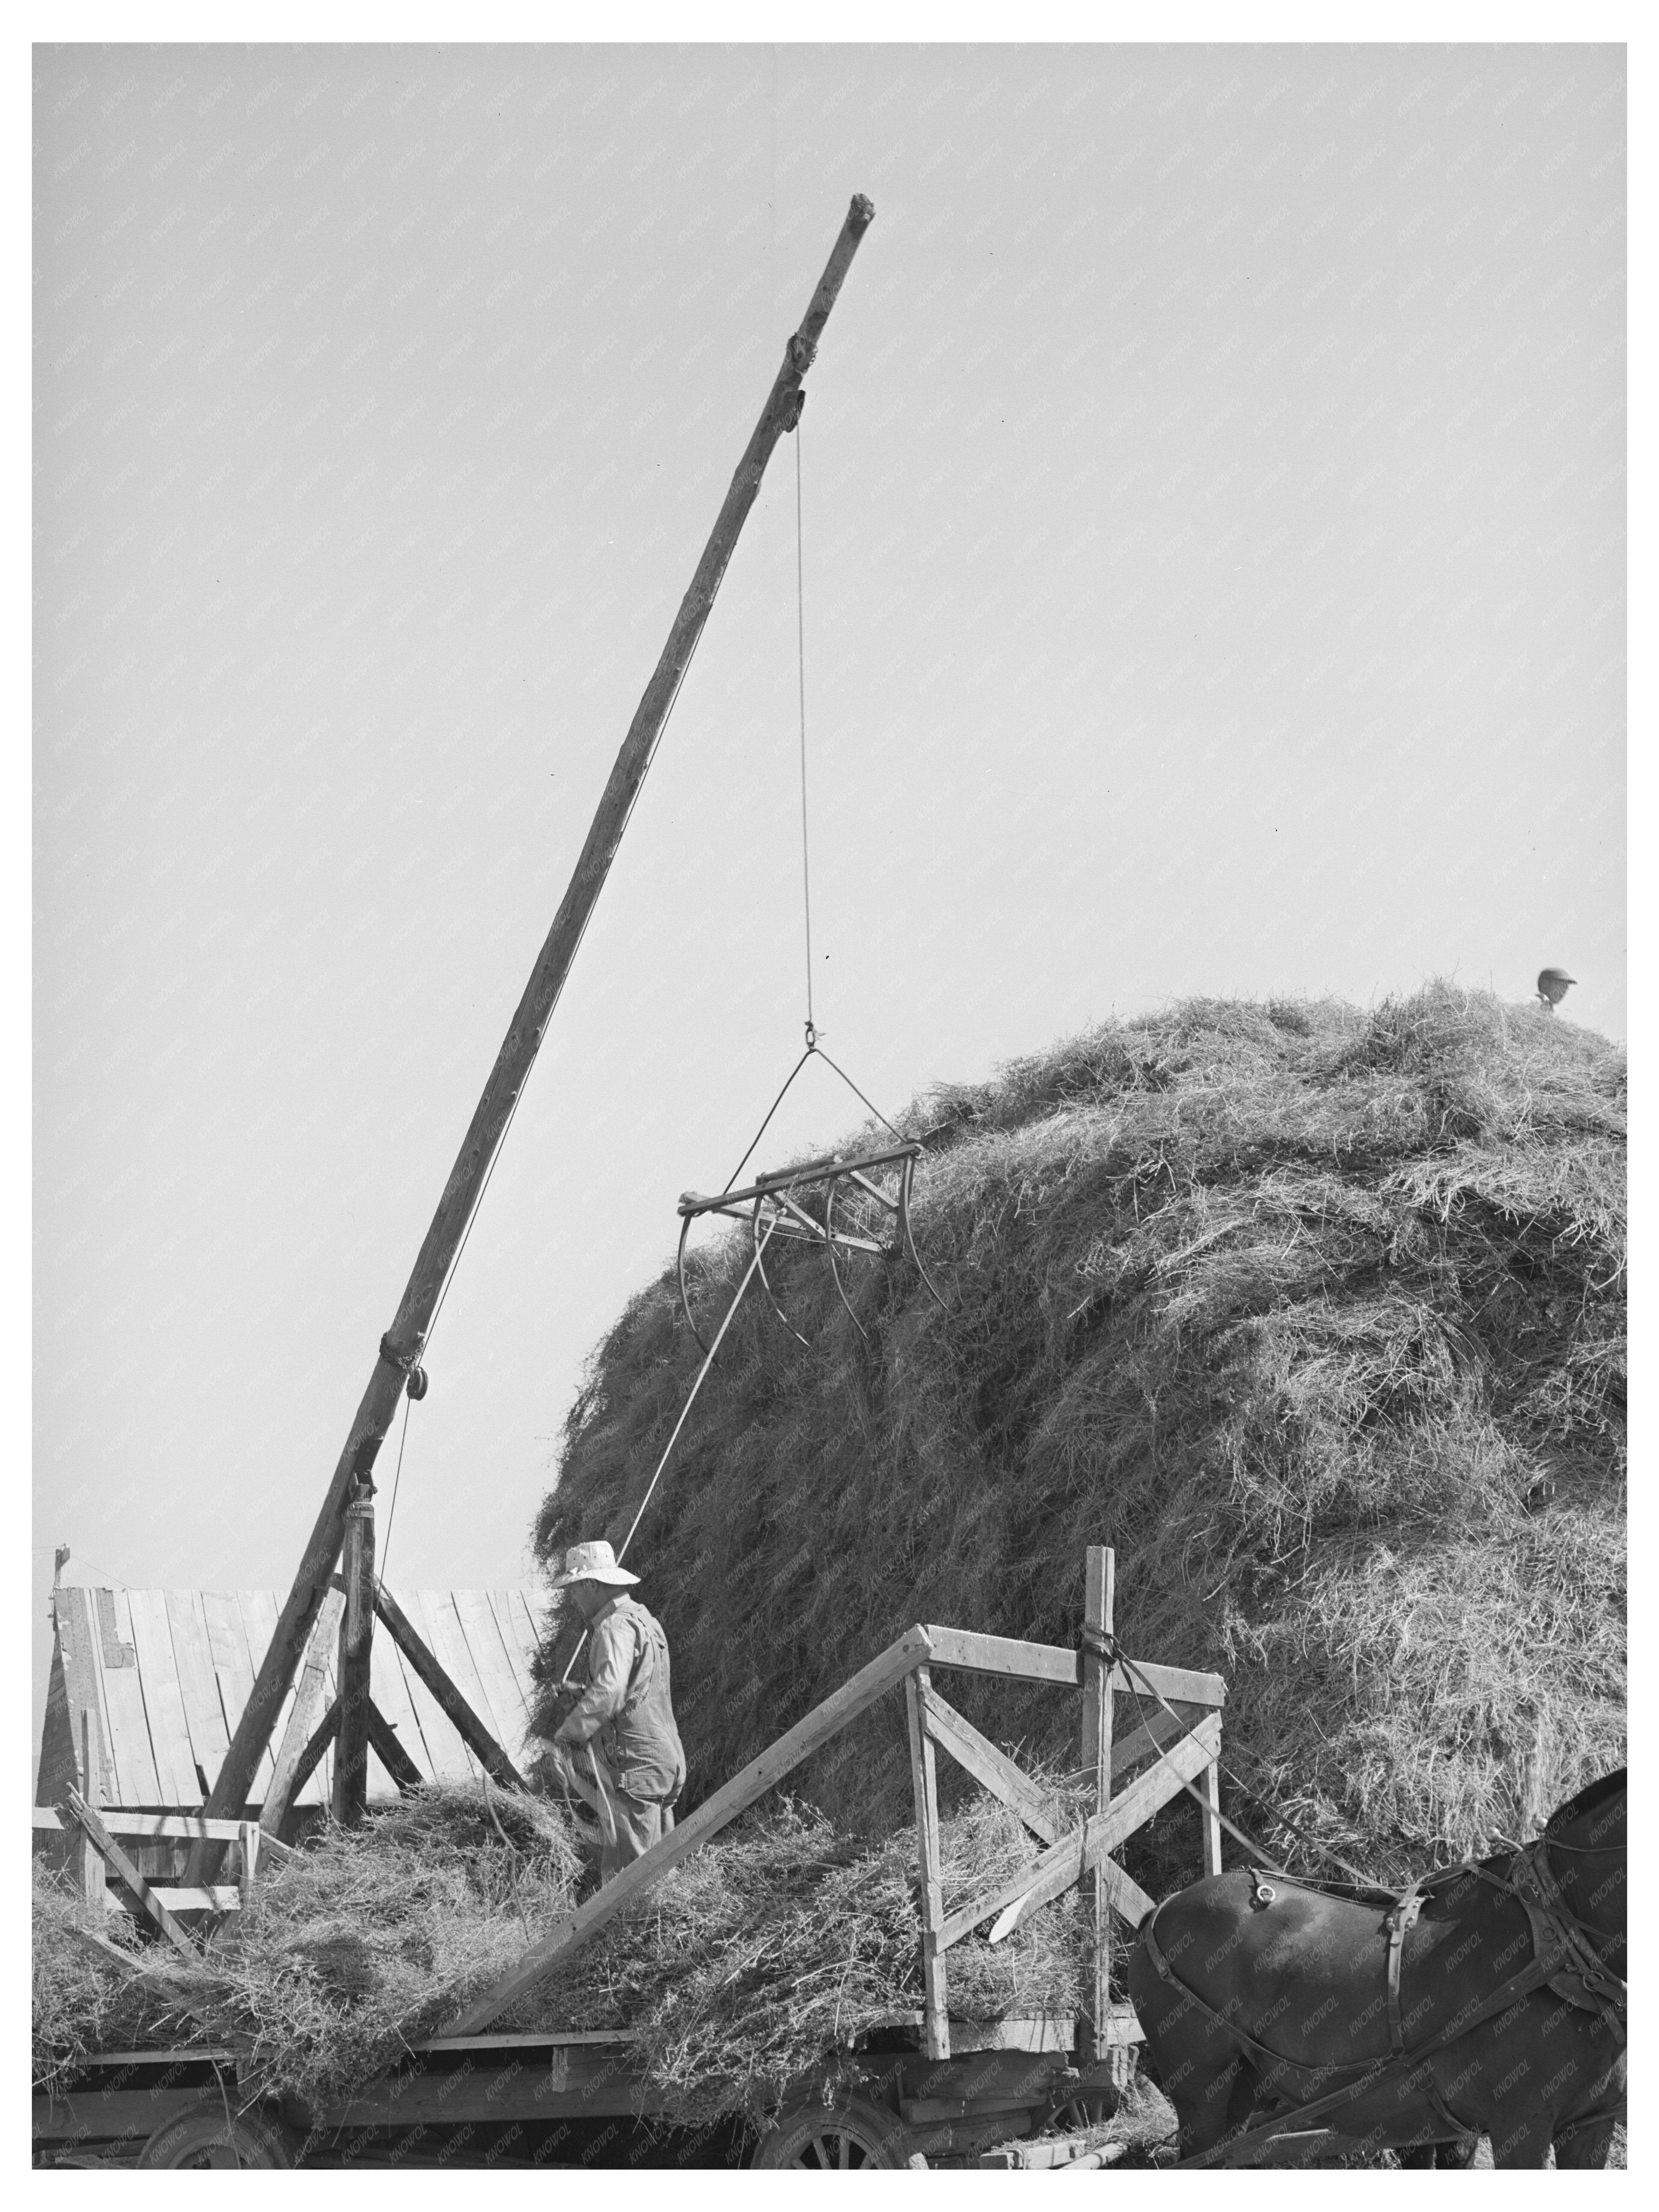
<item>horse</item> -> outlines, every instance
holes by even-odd
[[[1183,2163],[1228,2163],[1246,2130],[1334,2130],[1338,2147],[1431,2157],[1430,2146],[1489,2136],[1498,2168],[1542,2167],[1553,2144],[1558,2166],[1604,2165],[1626,2084],[1626,1770],[1597,1779],[1558,1808],[1532,1844],[1434,1873],[1404,1893],[1295,1881],[1270,1868],[1243,1867],[1206,1878],[1167,1897],[1142,1922],[1128,1966],[1128,1984],[1156,2074],[1177,2112]]]

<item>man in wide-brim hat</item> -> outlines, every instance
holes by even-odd
[[[610,1543],[600,1540],[571,1546],[552,1588],[568,1592],[587,1626],[586,1689],[553,1735],[556,1756],[586,1747],[593,1756],[603,1833],[601,1880],[606,1881],[650,1848],[673,1824],[672,1807],[686,1779],[684,1755],[672,1707],[669,1649],[661,1624],[629,1592],[640,1578],[617,1564]]]

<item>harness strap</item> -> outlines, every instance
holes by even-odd
[[[1384,1921],[1389,1940],[1387,1966],[1387,2008],[1391,2050],[1396,2057],[1405,2055],[1406,2048],[1401,2016],[1401,1985],[1404,1936],[1420,1914],[1425,1899],[1415,1885],[1401,1897]]]
[[[1423,2073],[1422,2085],[1436,2111],[1445,2113],[1451,2134],[1468,2134],[1469,2126],[1449,2113],[1431,2088],[1425,2062],[1439,2050],[1468,2034],[1521,1997],[1542,1986],[1548,1978],[1547,1963],[1535,1959],[1505,1982],[1480,2006],[1459,2014],[1426,2042],[1402,2054],[1362,2063],[1364,2075],[1305,2103],[1296,2105],[1198,2155],[1179,2162],[1182,2166],[1199,2167],[1212,2165],[1240,2142],[1280,2132],[1288,2127],[1304,2128],[1312,2120],[1351,2102],[1403,2070],[1409,2077]],[[1301,2069],[1326,2074],[1358,2072],[1355,2064]],[[1239,2032],[1213,2011],[1211,2015],[1236,2034]],[[1211,2011],[1194,1992],[1187,1991],[1203,2009]],[[1281,2067],[1298,2063],[1280,2060]]]
[[[1180,2162],[1184,2166],[1212,2166],[1240,2140],[1299,2127],[1354,2100],[1401,2071],[1415,2077],[1431,2108],[1453,2136],[1471,2132],[1469,2125],[1450,2112],[1425,2062],[1437,2051],[1466,2036],[1520,1998],[1553,1983],[1563,1965],[1560,1937],[1570,1930],[1538,1914],[1531,1922],[1535,1947],[1533,1959],[1478,2005],[1460,2013],[1424,2044],[1405,2050],[1395,2040],[1395,2019],[1390,2021],[1391,2051],[1386,2057],[1313,2066],[1276,2052],[1208,2003],[1173,1971],[1157,1938],[1156,1922],[1170,1899],[1165,1899],[1150,1914],[1139,1931],[1158,1975],[1233,2037],[1271,2061],[1275,2079],[1291,2073],[1359,2075],[1309,2101],[1298,2104],[1197,2156]],[[1525,1893],[1482,1868],[1467,1869],[1524,1905]],[[1556,1942],[1539,1943],[1540,1921]],[[1401,1947],[1393,1942],[1391,1929],[1390,1966],[1394,1968]]]

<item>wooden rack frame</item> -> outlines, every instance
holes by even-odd
[[[1131,1688],[1122,1667],[1067,1649],[934,1626],[914,1626],[538,1942],[446,2027],[448,2037],[476,2036],[678,1863],[701,1846],[890,1690],[904,1684],[915,1801],[922,1920],[925,2056],[951,2057],[945,1953],[988,1919],[993,1942],[1088,1874],[1095,1874],[1097,1926],[1108,1906],[1135,1925],[1152,1904],[1111,1855],[1190,1781],[1198,1781],[1214,1812],[1203,1821],[1205,1872],[1221,1868],[1217,1771],[1225,1684],[1216,1674],[1136,1662],[1136,1677],[1174,1705],[1189,1708],[1185,1734],[1161,1711],[1117,1746],[1111,1743],[1111,1694]],[[936,1692],[931,1678],[939,1668],[1087,1692],[1081,1737],[1097,1770],[1097,1809],[1079,1827],[1059,1834],[1039,1787]],[[1016,1812],[1045,1847],[1026,1869],[946,1914],[941,1881],[935,1759],[942,1749]],[[1085,1610],[1093,1627],[1109,1630],[1113,1554],[1098,1546],[1089,1551]],[[1109,2041],[1103,1965],[1097,1983],[1097,2041]],[[1113,1797],[1111,1782],[1156,1753],[1158,1760]]]

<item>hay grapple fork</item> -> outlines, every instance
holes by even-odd
[[[711,1196],[687,1191],[677,1206],[682,1220],[677,1264],[683,1310],[699,1345],[708,1350],[692,1312],[685,1266],[688,1238],[693,1220],[717,1214],[749,1224],[757,1270],[778,1319],[803,1346],[809,1343],[787,1316],[763,1266],[763,1247],[773,1237],[812,1244],[824,1250],[840,1299],[861,1336],[866,1334],[848,1298],[838,1258],[860,1255],[888,1257],[907,1250],[925,1286],[941,1307],[945,1303],[921,1261],[911,1224],[911,1197],[915,1165],[924,1148],[913,1140],[884,1149],[847,1156],[828,1155],[757,1177],[752,1184]],[[849,1186],[893,1218],[894,1239],[890,1246],[860,1229],[836,1224],[836,1196]],[[823,1192],[823,1218],[808,1211],[798,1194],[816,1190]]]

